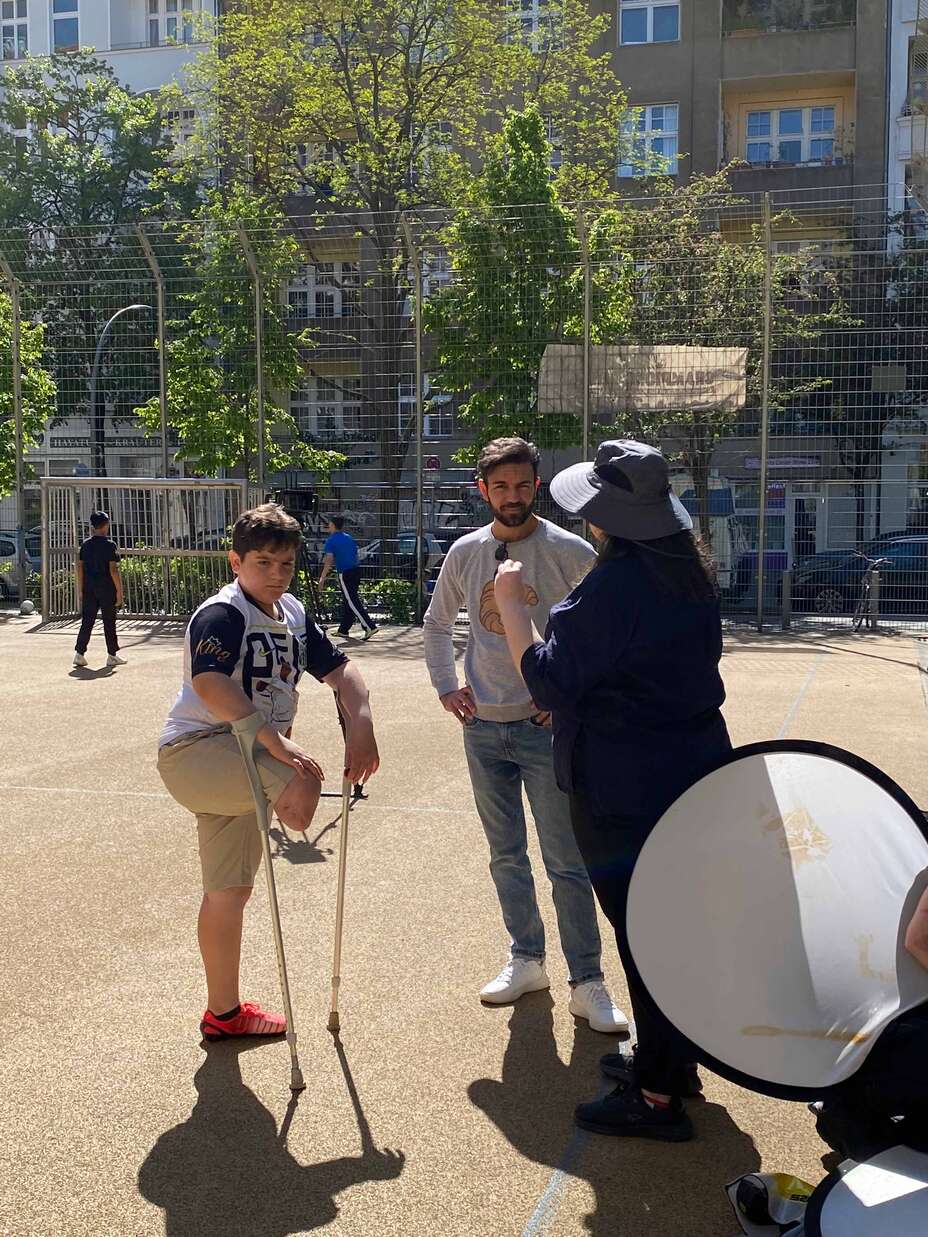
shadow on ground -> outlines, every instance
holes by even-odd
[[[274,1118],[242,1080],[238,1056],[256,1045],[231,1042],[209,1045],[205,1061],[194,1076],[198,1099],[189,1118],[160,1136],[139,1170],[138,1183],[142,1196],[165,1211],[165,1237],[287,1237],[329,1224],[338,1216],[337,1194],[361,1182],[398,1178],[406,1162],[402,1152],[375,1148],[341,1043],[336,1038],[336,1048],[357,1119],[361,1144],[361,1154],[305,1165],[298,1162],[287,1149],[287,1135],[297,1110],[297,1099],[292,1100],[279,1132]]]
[[[577,1021],[569,1065],[560,1060],[553,1031],[552,1000],[547,993],[523,997],[513,1009],[501,1080],[475,1080],[468,1089],[469,1099],[489,1117],[522,1156],[590,1183],[595,1199],[594,1210],[585,1217],[585,1231],[598,1237],[668,1237],[671,1233],[693,1237],[715,1237],[733,1229],[733,1218],[722,1187],[741,1174],[758,1170],[761,1161],[752,1139],[737,1127],[721,1106],[696,1100],[689,1105],[698,1137],[691,1143],[676,1145],[606,1138],[577,1131],[571,1118],[576,1103],[594,1097],[602,1082],[597,1061],[612,1043]],[[524,1231],[541,1233],[547,1228],[545,1206],[556,1214],[560,1189],[551,1187]]]

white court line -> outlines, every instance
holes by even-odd
[[[0,790],[17,791],[31,793],[78,794],[78,795],[112,797],[135,797],[149,799],[172,799],[166,792],[137,792],[122,790],[109,790],[96,788],[0,784]],[[463,808],[458,810],[424,806],[382,806],[375,803],[371,805],[372,810],[383,812],[404,813],[437,814],[459,816],[473,809]]]

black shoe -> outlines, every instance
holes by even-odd
[[[634,1054],[625,1054],[618,1052],[606,1054],[600,1058],[600,1067],[605,1076],[627,1085],[634,1083]],[[688,1064],[686,1068],[686,1085],[681,1093],[686,1098],[697,1098],[703,1093],[703,1085],[696,1064]]]
[[[579,1128],[606,1135],[644,1138],[673,1142],[689,1141],[694,1135],[693,1127],[680,1099],[676,1097],[667,1109],[652,1108],[644,1099],[639,1088],[621,1085],[603,1099],[579,1105],[575,1111],[575,1121]]]

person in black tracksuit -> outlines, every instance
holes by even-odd
[[[344,531],[344,517],[336,516],[330,519],[328,527],[329,535],[323,547],[324,559],[318,583],[320,594],[324,588],[328,576],[334,567],[342,593],[341,613],[338,631],[339,636],[347,637],[355,622],[361,623],[365,641],[378,630],[360,597],[359,590],[361,579],[357,543],[351,535]]]
[[[637,1050],[631,1060],[612,1053],[603,1059],[603,1071],[621,1082],[611,1096],[577,1107],[577,1124],[600,1133],[682,1141],[693,1136],[682,1098],[698,1087],[694,1047],[668,1022],[647,995],[628,950],[625,927],[626,901],[634,864],[652,828],[674,800],[732,749],[720,708],[726,695],[718,669],[722,645],[718,592],[713,569],[692,529],[692,521],[670,491],[668,467],[660,451],[625,439],[601,444],[594,463],[577,464],[554,477],[549,492],[562,507],[587,519],[600,546],[599,562],[563,602],[552,609],[544,643],[535,640],[516,562],[502,563],[495,592],[511,653],[540,709],[552,710],[555,769],[559,786],[570,795],[573,829],[601,907],[614,928],[627,977],[637,1032]]]
[[[116,613],[123,603],[123,587],[118,565],[119,556],[115,542],[109,538],[110,525],[108,514],[102,511],[94,511],[89,519],[94,533],[81,544],[77,566],[77,590],[82,622],[75,647],[74,666],[86,666],[86,653],[97,614],[101,612],[108,655],[107,667],[125,664],[125,659],[119,656],[119,644],[116,629]]]

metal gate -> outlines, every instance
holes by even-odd
[[[107,511],[111,518],[111,536],[120,550],[126,616],[142,618],[180,618],[188,615],[203,601],[231,579],[228,556],[230,527],[251,501],[262,501],[244,480],[149,480],[106,478],[46,478],[42,480],[42,615],[45,620],[73,617],[77,612],[76,566],[80,544],[90,534],[89,519],[95,508]]]

